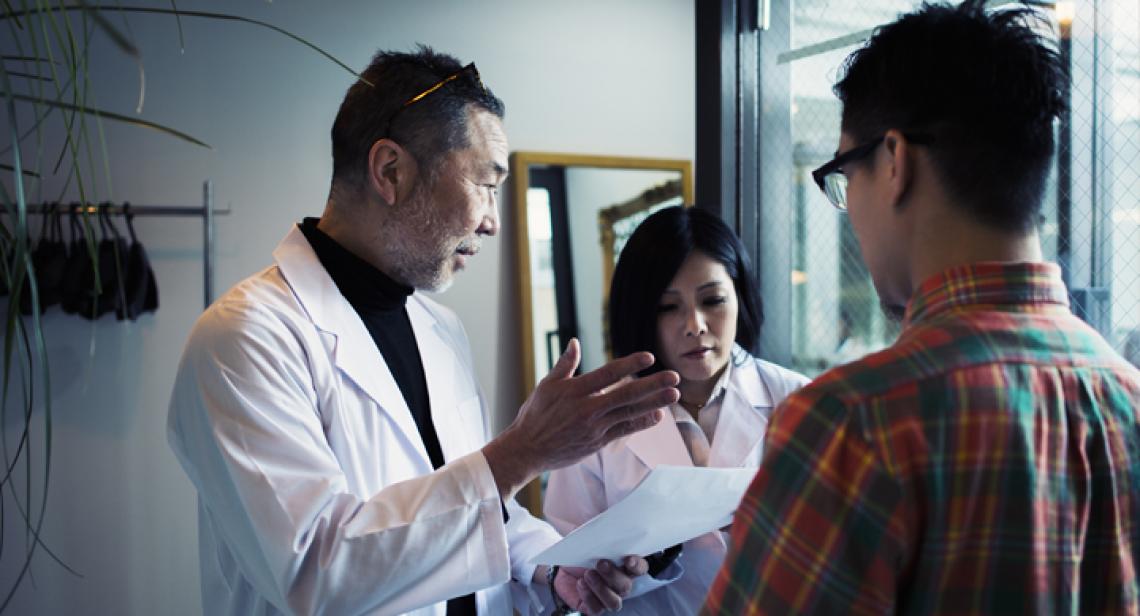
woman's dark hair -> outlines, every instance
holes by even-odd
[[[723,265],[733,282],[739,304],[735,342],[752,354],[757,353],[763,317],[762,305],[750,260],[741,242],[732,230],[716,215],[700,209],[676,206],[663,209],[646,218],[635,230],[622,250],[615,268],[610,290],[608,324],[611,347],[615,357],[641,351],[648,351],[659,357],[657,334],[658,308],[664,292],[690,254],[695,251],[703,253]],[[662,369],[661,363],[657,363],[645,372],[651,373]]]

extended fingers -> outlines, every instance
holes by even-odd
[[[613,388],[605,393],[595,397],[592,403],[604,409],[619,409],[635,414],[648,409],[669,405],[676,401],[680,395],[675,387],[679,382],[678,373],[671,371],[663,371],[646,377],[631,380]]]
[[[579,605],[576,609],[590,616],[597,614],[601,614],[606,611],[600,600],[592,594],[589,586],[585,580],[582,579],[577,581],[577,589],[581,600]]]
[[[631,576],[622,568],[620,568],[608,560],[602,560],[598,562],[596,570],[601,576],[607,587],[616,593],[620,597],[626,597],[632,589],[633,583]]]
[[[649,565],[647,559],[637,556],[631,555],[625,557],[621,563],[625,572],[632,577],[637,577],[648,573]]]
[[[572,338],[568,344],[564,352],[549,372],[542,380],[561,380],[571,377],[578,366],[581,356],[579,343],[577,338]]]
[[[599,414],[606,422],[613,423],[629,420],[648,411],[675,403],[681,394],[676,388],[679,379],[676,372],[665,371],[628,382],[594,398],[590,403],[601,410]]]
[[[581,394],[590,394],[606,388],[627,376],[633,375],[650,366],[654,363],[653,355],[646,352],[639,352],[611,361],[600,367],[575,379],[575,388]]]
[[[618,611],[622,604],[622,599],[615,591],[608,586],[605,580],[598,571],[593,569],[587,571],[583,576],[580,583],[584,583],[588,590],[585,594],[587,605],[600,607],[599,612],[603,610]]]
[[[604,434],[602,446],[614,440],[649,428],[657,424],[660,420],[662,416],[662,412],[657,409],[653,409],[652,411],[628,420],[621,421],[609,427]]]

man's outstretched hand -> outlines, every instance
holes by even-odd
[[[644,351],[614,360],[591,372],[574,377],[581,355],[578,339],[572,339],[554,367],[540,382],[522,406],[514,422],[500,435],[482,448],[503,498],[512,497],[520,488],[543,472],[567,466],[596,451],[613,440],[655,425],[662,418],[659,409],[677,401],[679,377],[674,371],[663,371],[642,378],[636,374],[654,363],[653,355]]]

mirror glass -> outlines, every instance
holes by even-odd
[[[520,297],[523,333],[524,393],[529,393],[538,378],[546,375],[571,337],[579,337],[583,352],[581,371],[589,371],[604,364],[609,357],[606,310],[610,280],[616,259],[629,235],[646,216],[662,207],[691,203],[691,164],[687,161],[516,152],[512,158],[512,192],[517,223],[520,272]]]

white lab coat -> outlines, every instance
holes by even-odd
[[[545,493],[544,515],[561,533],[567,533],[621,500],[657,465],[692,466],[692,461],[672,415],[665,412],[665,417],[654,427],[613,442],[577,464],[551,473]],[[763,439],[772,409],[788,395],[809,381],[806,377],[768,362],[753,358],[737,346],[733,355],[747,358],[731,369],[711,445],[708,467],[758,467],[763,453]],[[637,578],[632,592],[623,605],[622,614],[691,615],[698,612],[727,551],[726,535],[718,531],[703,535],[685,543],[680,557],[655,579],[648,576]],[[654,519],[645,519],[645,524],[652,525]]]
[[[481,448],[490,437],[485,403],[475,379],[468,340],[456,315],[417,292],[409,298],[407,308],[424,366],[434,424],[447,465],[435,472],[398,386],[362,321],[338,290],[299,229],[294,227],[274,252],[276,264],[243,281],[217,300],[195,324],[183,355],[170,404],[168,442],[198,491],[200,562],[205,614],[409,614],[444,616],[446,599],[476,591],[480,615],[510,615],[513,604],[525,613],[547,608],[549,590],[508,583],[511,578],[529,583],[535,567],[526,562],[560,536],[511,500],[509,523],[504,523],[500,498]]]

